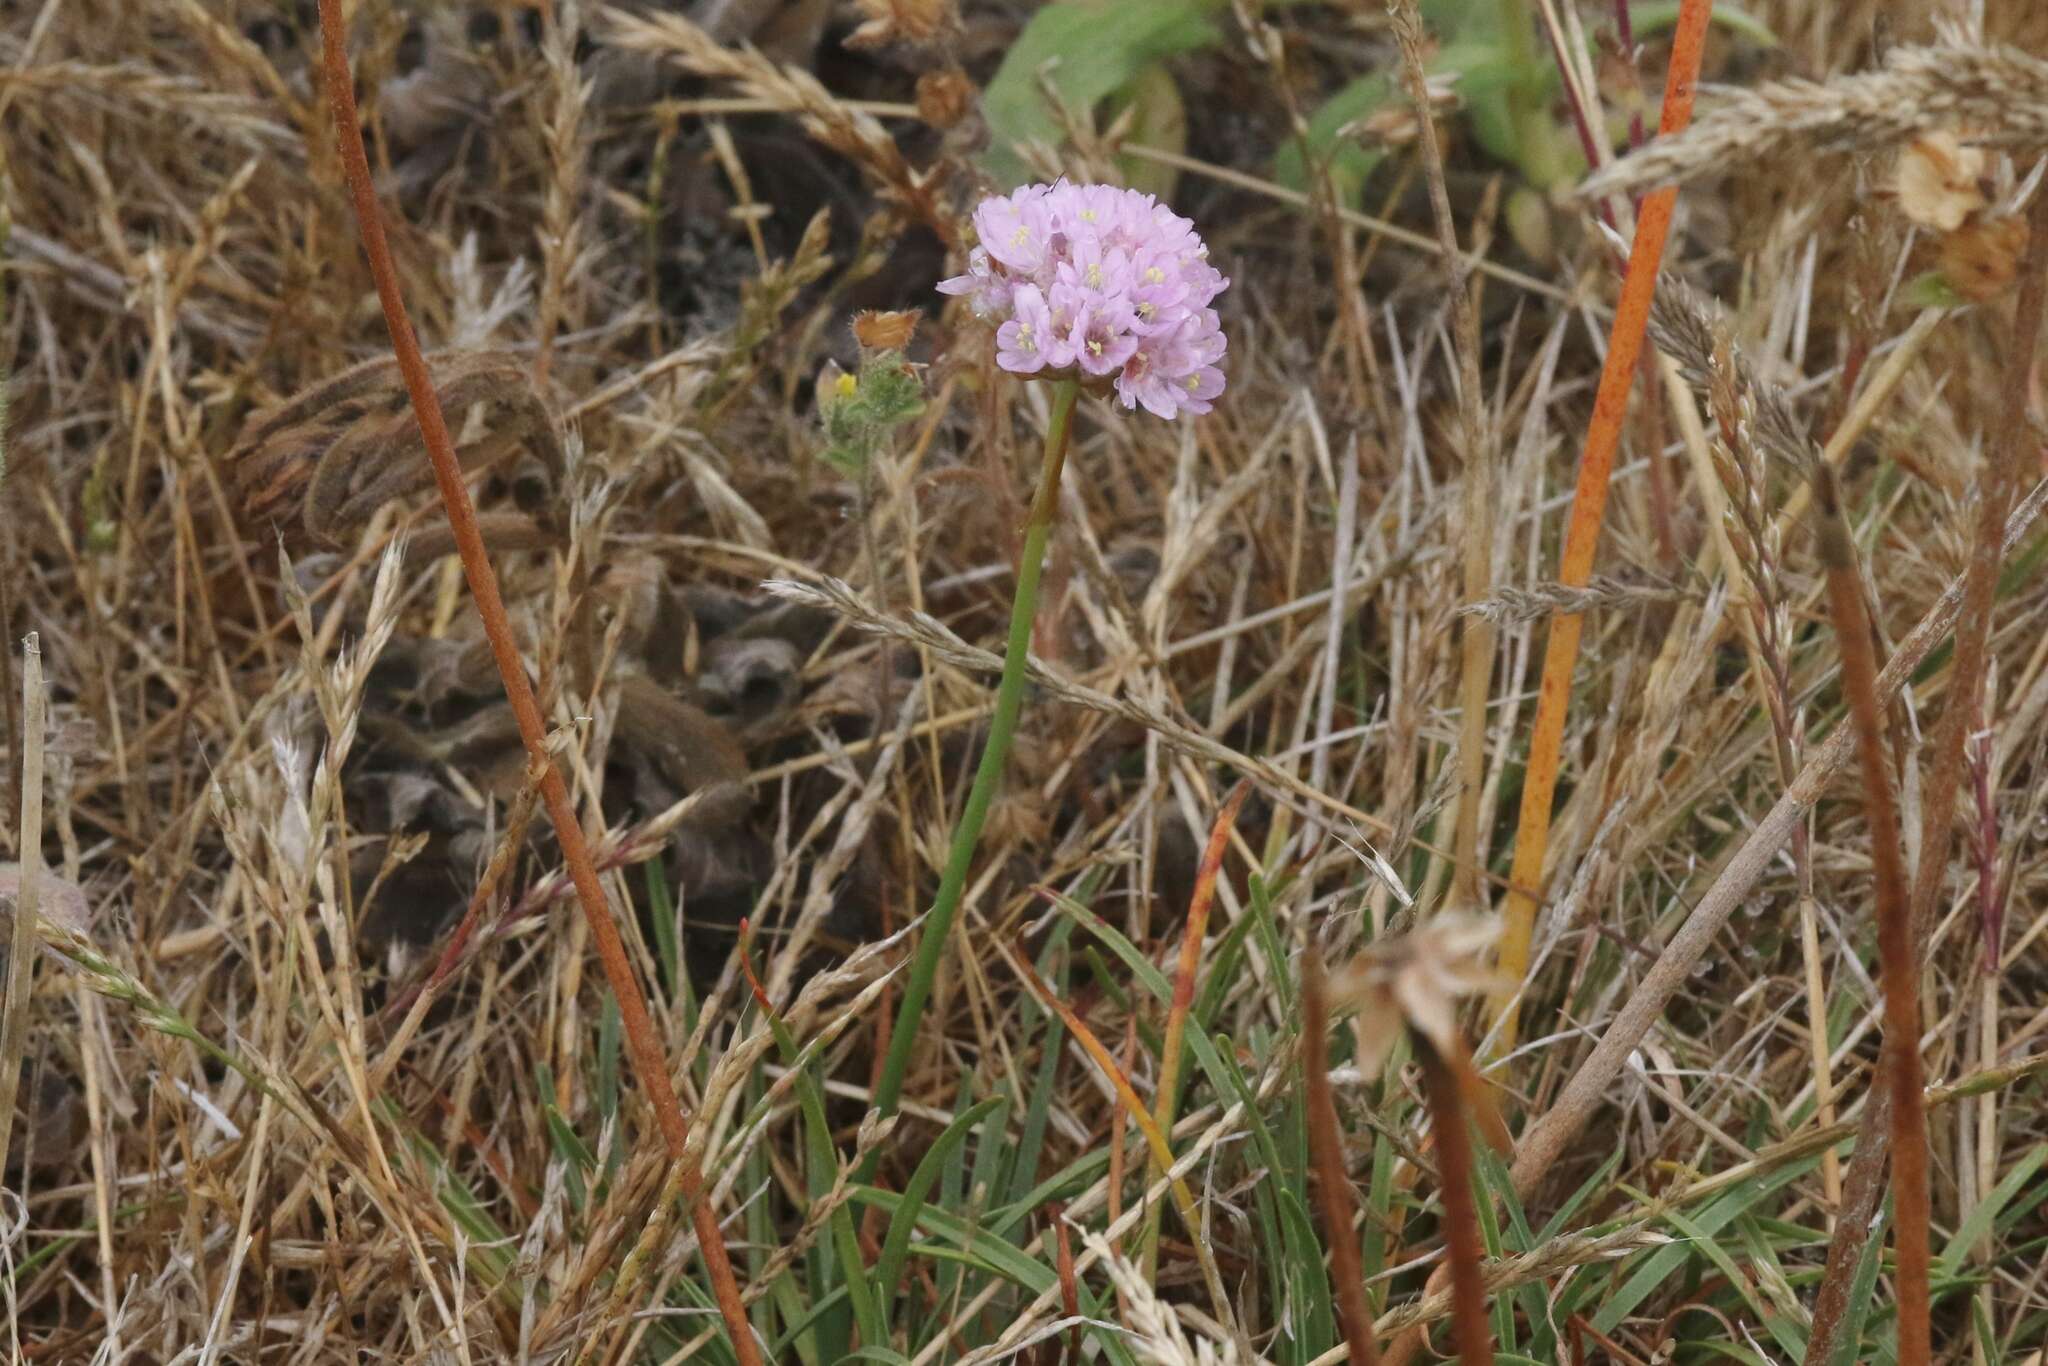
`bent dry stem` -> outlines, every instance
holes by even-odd
[[[958,910],[979,838],[1002,776],[1021,709],[1040,577],[1069,440],[1071,416],[1078,396],[1078,380],[1062,379],[1054,387],[1039,484],[1026,525],[1003,669],[988,737],[954,835],[947,864],[928,916],[891,1032],[889,1047],[874,1093],[874,1105],[884,1117],[895,1114],[917,1039],[917,1023],[928,1003]]]

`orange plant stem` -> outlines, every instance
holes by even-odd
[[[669,1078],[664,1054],[598,878],[567,789],[546,748],[547,733],[521,659],[433,384],[407,314],[373,188],[355,101],[340,0],[319,0],[325,82],[358,226],[395,351],[433,468],[446,516],[526,751],[541,773],[541,795],[584,909],[606,976],[619,1004],[634,1070],[653,1107],[672,1158],[684,1159],[689,1129]],[[760,1360],[714,1212],[702,1198],[702,1180],[693,1163],[682,1178],[713,1290],[742,1366],[757,1366]]]
[[[1590,577],[1601,530],[1611,474],[1644,341],[1659,269],[1676,200],[1675,186],[1649,193],[1642,202],[1583,452],[1558,577],[1567,586],[1583,586]],[[1580,644],[1582,617],[1571,613],[1552,617],[1521,800],[1498,962],[1512,992],[1526,974],[1539,902],[1573,674]],[[1682,0],[1670,56],[1659,130],[1663,136],[1682,130],[1690,120],[1712,0]],[[1503,1051],[1514,1043],[1518,1022],[1513,997],[1504,993],[1494,1003]]]

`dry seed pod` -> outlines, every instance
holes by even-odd
[[[329,547],[344,546],[385,502],[418,492],[432,484],[431,473],[405,386],[394,357],[383,357],[357,365],[286,400],[251,415],[229,459],[234,495],[243,517],[254,526],[279,523],[289,543]],[[463,417],[474,404],[488,408],[487,436],[458,452],[466,468],[475,468],[518,447],[540,462],[551,485],[560,487],[564,470],[563,444],[556,417],[518,358],[503,352],[442,352],[428,359],[440,401],[459,437]],[[496,531],[517,533],[500,519]]]
[[[1456,1023],[1456,1003],[1463,996],[1490,992],[1502,984],[1486,960],[1501,930],[1497,919],[1448,911],[1434,916],[1407,933],[1373,941],[1349,964],[1334,973],[1329,984],[1332,1002],[1357,1011],[1358,1067],[1369,1076],[1381,1069],[1403,1029],[1413,1029],[1446,1057],[1461,1055],[1465,1049]]]

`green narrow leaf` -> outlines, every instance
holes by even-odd
[[[1889,1215],[1889,1208],[1881,1208],[1873,1222],[1851,1283],[1847,1313],[1836,1341],[1830,1366],[1855,1366],[1862,1358],[1860,1347],[1874,1299]]]
[[[1933,1281],[1956,1280],[1972,1248],[1992,1231],[2004,1207],[2023,1191],[2028,1193],[2026,1204],[2033,1205],[2048,1197],[2048,1183],[2035,1183],[2034,1177],[2048,1158],[2048,1142],[2036,1143],[2012,1168],[1987,1197],[1978,1202],[1939,1255],[1933,1270]]]
[[[1711,1240],[1731,1221],[1789,1182],[1802,1178],[1818,1165],[1817,1156],[1761,1173],[1731,1188],[1688,1220],[1668,1211],[1664,1217],[1683,1229],[1687,1238]],[[1694,1253],[1694,1244],[1682,1241],[1659,1247],[1642,1257],[1629,1259],[1636,1269],[1602,1305],[1591,1323],[1598,1332],[1609,1333],[1684,1265]],[[1701,1252],[1711,1256],[1718,1248],[1700,1247]]]
[[[984,168],[1005,188],[1022,183],[1029,175],[1027,163],[1016,149],[1028,140],[1056,144],[1063,126],[1040,88],[1041,72],[1071,110],[1085,113],[1158,61],[1217,42],[1221,34],[1207,16],[1222,0],[1064,0],[1040,7],[1008,49],[1004,61],[984,93],[983,107],[992,141],[983,158]]]
[[[927,1198],[947,1164],[974,1128],[1009,1104],[1007,1098],[995,1095],[979,1102],[956,1115],[921,1159],[896,1204],[875,1269],[875,1282],[884,1305],[893,1305],[913,1232]]]
[[[664,993],[670,1001],[680,1000],[679,991],[685,991],[676,911],[670,894],[662,861],[656,857],[645,863],[645,878],[656,949],[662,972]]]

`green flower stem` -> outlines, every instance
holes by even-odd
[[[1042,567],[1069,441],[1070,421],[1078,395],[1078,380],[1066,379],[1055,382],[1038,489],[1027,521],[1003,668],[987,742],[953,838],[948,862],[925,924],[891,1034],[889,1049],[874,1092],[874,1105],[884,1117],[895,1114],[917,1039],[917,1030],[948,943],[983,826],[1004,771],[1023,700],[1027,663]]]

